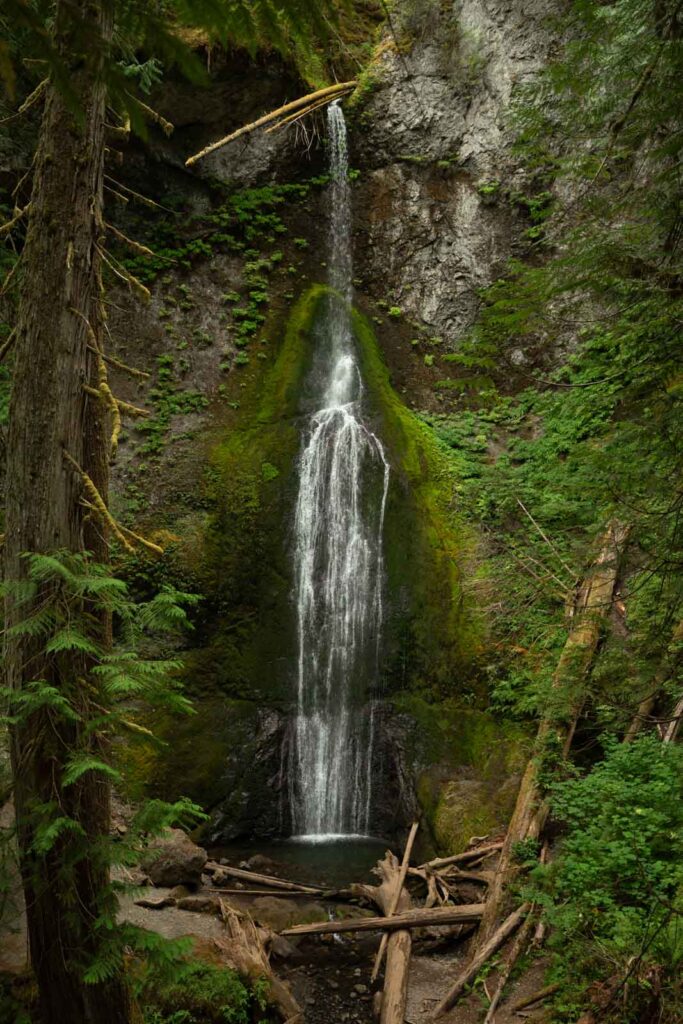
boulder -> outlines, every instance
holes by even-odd
[[[207,860],[207,852],[192,842],[185,833],[177,829],[169,829],[160,837],[152,842],[143,861],[143,866],[155,886],[173,887],[179,885],[185,885],[196,888],[201,882],[202,872]]]

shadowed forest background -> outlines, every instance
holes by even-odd
[[[682,487],[683,151],[683,4],[674,0],[282,0],[0,0],[0,423],[4,624],[0,738],[0,1023],[19,1024],[253,1024],[273,1021],[502,1024],[525,1019],[563,1024],[676,1024],[683,1021]]]

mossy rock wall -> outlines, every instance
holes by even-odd
[[[286,760],[287,720],[293,709],[297,662],[295,610],[293,602],[292,525],[297,493],[297,459],[307,415],[315,406],[308,384],[315,367],[317,328],[331,291],[318,284],[301,296],[283,325],[273,318],[269,326],[270,338],[282,337],[275,360],[253,365],[242,378],[235,374],[225,405],[230,411],[207,440],[206,515],[192,557],[205,594],[202,622],[185,662],[185,676],[199,713],[191,719],[160,727],[169,748],[135,769],[154,792],[169,798],[183,791],[212,811],[211,835],[274,834],[281,824],[286,832]],[[407,690],[436,698],[460,693],[474,676],[483,633],[478,611],[466,597],[463,582],[474,559],[474,539],[458,517],[454,502],[457,481],[450,456],[443,451],[426,425],[403,405],[391,386],[389,374],[369,322],[354,309],[351,320],[363,377],[366,420],[382,441],[391,467],[384,531],[385,587],[381,695]],[[407,795],[393,776],[390,756],[381,783],[387,792]],[[390,812],[379,815],[390,826]]]
[[[396,695],[393,703],[396,714],[409,724],[405,733],[405,757],[414,778],[418,806],[437,852],[447,855],[464,849],[471,837],[492,834],[505,828],[513,810],[521,777],[529,756],[529,737],[519,725],[498,720],[489,713],[461,706],[456,699],[432,705],[413,693]]]
[[[296,498],[296,463],[307,406],[306,381],[315,353],[315,328],[330,293],[320,284],[306,291],[290,314],[275,364],[242,391],[239,415],[211,448],[210,481],[215,510],[207,527],[204,560],[212,594],[212,623],[201,648],[193,653],[191,671],[201,684],[237,697],[286,704],[292,699],[296,656],[296,634],[292,593],[291,530]],[[365,385],[366,413],[386,449],[391,468],[384,537],[386,600],[384,686],[396,688],[435,686],[450,691],[457,688],[457,681],[471,675],[481,643],[482,629],[476,609],[465,599],[462,580],[473,554],[473,539],[453,508],[454,480],[452,465],[426,426],[402,404],[390,385],[389,374],[368,321],[354,309],[351,318]]]

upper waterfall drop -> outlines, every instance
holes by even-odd
[[[313,389],[321,406],[307,418],[298,465],[299,485],[294,522],[294,588],[298,638],[297,704],[289,777],[293,832],[307,836],[367,834],[371,825],[373,744],[375,730],[373,688],[377,688],[383,611],[383,530],[390,471],[382,443],[363,420],[363,384],[351,324],[350,305],[352,298],[351,214],[346,127],[341,107],[336,102],[327,109],[331,177],[328,280],[332,289],[317,331]]]

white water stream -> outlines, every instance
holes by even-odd
[[[331,201],[328,267],[329,283],[338,294],[330,296],[318,334],[317,393],[320,407],[307,419],[299,462],[299,485],[294,524],[295,595],[298,633],[298,690],[290,778],[290,796],[294,833],[315,840],[337,835],[368,834],[371,822],[373,745],[375,737],[373,686],[377,686],[379,649],[383,614],[382,538],[390,469],[380,440],[363,421],[363,385],[351,328],[352,269],[346,124],[341,108],[335,103],[328,108],[328,134],[330,151]]]

